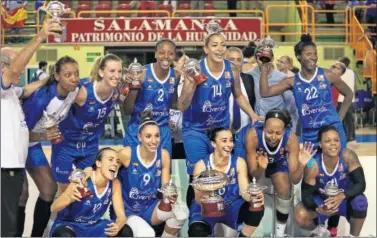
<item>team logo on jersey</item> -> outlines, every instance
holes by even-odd
[[[174,77],[170,77],[170,84],[174,84],[175,80]]]
[[[137,170],[134,168],[131,173],[134,175],[138,174]]]
[[[204,82],[203,85],[204,88],[208,88],[209,86],[207,82]]]
[[[160,168],[161,164],[161,162],[162,161],[158,160],[156,162],[156,167],[159,168]]]
[[[157,176],[161,176],[161,170],[157,170],[156,175]]]
[[[230,176],[233,176],[235,173],[235,169],[233,168],[231,168],[230,172]]]
[[[94,112],[95,111],[94,107],[90,106],[92,107],[89,107],[88,112]]]
[[[227,79],[226,86],[227,88],[231,87],[231,82],[228,80]]]
[[[91,101],[90,100],[89,105],[93,105],[96,104],[96,101]]]
[[[154,82],[153,81],[153,78],[149,78],[146,80],[150,83]]]
[[[322,75],[318,75],[317,78],[318,76],[318,81],[323,81],[324,80],[324,76]]]
[[[323,89],[327,88],[327,85],[326,84],[321,82],[319,88]]]
[[[343,166],[341,162],[338,167],[338,171],[341,172],[343,172],[344,168],[343,170]]]
[[[146,90],[150,90],[148,91],[153,90],[152,86],[150,85],[149,85]]]
[[[143,111],[146,112],[152,112],[153,110],[153,106],[150,102],[149,105],[148,103]]]
[[[231,78],[230,73],[229,71],[225,71],[225,73],[224,74],[226,79],[230,79]]]
[[[90,206],[91,204],[90,200],[86,200],[84,204],[85,205]]]

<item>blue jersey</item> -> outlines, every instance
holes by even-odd
[[[67,93],[69,94],[65,97],[59,96],[57,90],[57,83],[46,85],[38,90],[33,92],[28,99],[24,102],[22,106],[24,111],[27,125],[30,130],[36,133],[44,133],[43,125],[44,121],[42,117],[43,117],[43,111],[46,111],[48,115],[52,116],[56,119],[58,124],[66,118],[71,107],[79,91],[79,87],[78,86],[74,92]],[[37,142],[34,142],[29,144],[31,146],[37,144]]]
[[[93,183],[91,177],[87,181],[88,187],[94,195],[85,198],[80,201],[82,202],[74,202],[62,210],[57,214],[57,220],[72,221],[78,223],[83,223],[92,224],[96,223],[101,220],[102,216],[104,215],[108,208],[112,200],[112,196],[113,182],[109,181],[107,185],[102,194],[98,194],[94,184]]]
[[[149,64],[145,66],[146,68],[146,73],[145,78],[140,91],[138,94],[133,112],[129,123],[131,123],[139,125],[140,119],[140,113],[144,111],[151,111],[154,120],[161,126],[168,126],[169,120],[169,110],[171,106],[174,93],[178,82],[175,75],[174,69],[170,67],[169,73],[163,81],[160,81],[154,72],[153,68],[153,64]]]
[[[96,82],[84,81],[86,82],[82,82],[83,86],[87,91],[87,98],[85,103],[82,107],[74,103],[69,114],[66,120],[61,123],[60,129],[65,138],[72,141],[84,141],[87,143],[94,142],[98,143],[99,139],[102,135],[104,130],[104,126],[105,120],[108,115],[113,109],[115,104],[119,97],[119,92],[114,88],[112,95],[107,99],[103,101],[96,95],[95,88],[97,84]]]
[[[326,184],[330,183],[332,180],[337,184],[340,189],[347,190],[351,184],[351,180],[350,180],[347,166],[343,159],[342,154],[343,150],[340,154],[339,160],[333,171],[326,171],[325,165],[323,161],[323,155],[322,153],[318,153],[313,157],[316,161],[319,168],[319,171],[316,180],[317,193],[319,194],[323,194],[323,189],[325,188]]]
[[[228,206],[233,202],[241,198],[239,191],[238,176],[237,165],[237,161],[238,157],[235,155],[231,155],[231,156],[227,170],[224,174],[227,175],[227,176],[229,180],[229,184],[224,188],[217,190],[217,194],[223,197],[226,206]],[[213,153],[204,158],[203,161],[206,166],[208,165],[209,162],[211,168],[213,169],[215,168],[213,160]]]
[[[202,73],[208,77],[206,81],[197,86],[190,105],[184,113],[183,116],[183,130],[188,129],[203,132],[212,127],[221,127],[230,128],[229,99],[234,83],[234,78],[232,73],[231,64],[228,60],[224,60],[224,69],[222,73],[219,77],[214,77],[209,70],[205,59],[201,60],[200,65]]]
[[[157,199],[157,190],[161,185],[162,159],[161,154],[161,150],[158,150],[154,159],[149,165],[145,165],[140,158],[140,151],[139,146],[134,146],[136,147],[131,147],[131,159],[128,168],[122,168],[118,175],[122,185],[122,195],[125,206],[126,211],[126,215],[130,213],[134,214],[138,214],[143,212],[147,210]]]
[[[325,125],[332,125],[336,123],[340,123],[340,119],[333,103],[331,87],[331,84],[326,77],[324,69],[318,67],[312,79],[310,80],[306,80],[301,77],[300,73],[297,73],[294,78],[293,91],[302,125],[303,130],[308,129],[317,129]]]
[[[275,163],[286,159],[287,157],[286,146],[289,140],[289,138],[291,130],[290,128],[286,128],[284,132],[284,134],[277,147],[273,151],[269,148],[265,139],[263,128],[263,126],[258,126],[260,127],[255,127],[255,130],[258,137],[258,146],[257,151],[261,149],[268,154],[269,165],[270,164]]]

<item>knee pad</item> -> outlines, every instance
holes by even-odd
[[[166,220],[166,225],[171,228],[175,228],[178,229],[182,228],[182,227],[184,224],[186,220],[187,219],[181,220],[179,220],[175,217],[173,217]]]
[[[163,211],[158,208],[158,204],[157,206],[157,218],[162,221],[166,221],[170,218],[174,217],[174,215],[172,211],[168,212]]]
[[[133,232],[130,226],[126,224],[125,224],[122,229],[118,232],[117,237],[133,237]]]
[[[210,225],[207,222],[203,221],[196,221],[189,225],[188,233],[189,237],[209,237],[212,233]]]
[[[76,237],[76,234],[72,228],[66,225],[62,226],[60,226],[53,230],[52,237]]]
[[[264,215],[264,210],[266,209],[264,209],[260,211],[251,211],[247,210],[247,212],[243,213],[243,217],[241,217],[241,220],[247,225],[254,227],[258,227]]]
[[[292,206],[292,197],[288,199],[283,199],[278,196],[277,195],[276,202],[276,210],[283,214],[289,214],[290,210]]]
[[[353,198],[350,203],[351,203],[351,207],[350,216],[354,218],[366,218],[367,213],[368,203],[366,196],[365,197],[364,193]]]

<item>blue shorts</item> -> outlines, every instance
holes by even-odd
[[[74,142],[65,140],[57,145],[52,145],[51,166],[52,173],[55,179],[59,183],[68,183],[70,182],[68,178],[72,170],[73,164],[79,169],[84,169],[93,165],[95,161],[95,156],[98,151],[98,143],[90,143],[86,144],[85,142]]]
[[[346,199],[342,201],[338,208],[338,212],[335,214],[332,215],[337,215],[346,217],[348,220],[347,207],[347,201]],[[324,200],[326,200],[327,199],[320,195],[316,195],[313,197],[315,202],[318,205],[316,206],[320,206],[324,204]],[[318,224],[324,224],[325,222],[330,216],[322,215],[323,214],[318,214]]]
[[[144,211],[134,211],[131,209],[130,209],[125,205],[124,204],[126,217],[131,217],[129,216],[135,215],[140,217],[151,225],[152,225],[152,216],[155,208],[160,200],[158,199],[156,199],[156,200],[152,202],[148,208]],[[112,205],[110,207],[110,217],[112,220],[116,220],[116,217],[114,209]]]
[[[41,143],[38,143],[38,144],[31,146],[28,149],[28,154],[26,162],[26,168],[30,168],[39,167],[49,166],[49,163],[43,151]]]
[[[240,231],[242,226],[242,223],[238,223],[238,219],[240,210],[242,206],[245,202],[243,199],[237,199],[230,204],[226,206],[226,215],[221,217],[211,218],[203,217],[201,213],[201,207],[202,206],[198,205],[194,200],[190,208],[190,210],[189,225],[195,222],[201,221],[205,221],[209,224],[211,228],[212,234],[213,235],[214,226],[218,223],[222,223],[235,230]]]
[[[72,221],[55,220],[55,221],[50,231],[50,237],[52,237],[52,234],[57,227],[62,226],[68,226],[73,229],[76,235],[76,237],[108,237],[105,233],[105,228],[107,228],[109,223],[110,224],[114,222],[111,221],[106,219],[100,219],[97,223],[93,224],[83,223],[79,223]]]
[[[129,123],[126,130],[126,134],[124,140],[124,146],[135,146],[140,144],[140,142],[138,138],[138,129],[139,125]],[[169,126],[160,126],[160,146],[158,147],[165,149],[169,152],[170,156],[172,156],[172,149],[171,134],[171,130]]]
[[[314,144],[316,149],[319,145],[318,138],[318,134],[319,128],[315,128],[311,129],[303,128],[302,131],[302,141],[305,142],[310,142]],[[342,123],[335,123],[331,125],[334,126],[335,126],[339,134],[341,145],[341,150],[347,147],[347,142],[344,130]]]
[[[279,172],[288,173],[289,170],[288,165],[288,160],[286,159],[281,159],[277,161],[272,162],[274,163],[269,163],[265,171],[265,177],[268,178],[275,173]]]
[[[186,156],[187,174],[192,175],[194,168],[195,164],[200,160],[205,158],[208,154],[211,154],[214,150],[207,135],[204,133],[192,130],[186,129],[185,128],[182,132],[182,138]]]

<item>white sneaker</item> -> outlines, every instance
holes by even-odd
[[[317,226],[316,229],[313,230],[310,236],[311,237],[330,237],[330,233],[325,226],[326,225],[321,224]]]

